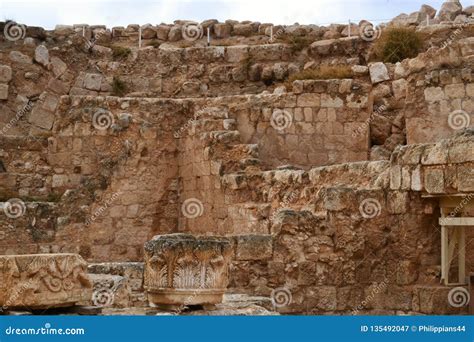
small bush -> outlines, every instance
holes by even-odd
[[[113,77],[112,88],[112,95],[122,97],[126,94],[126,85],[119,77],[115,76]]]
[[[417,56],[423,46],[423,40],[421,35],[414,30],[409,28],[395,28],[397,27],[385,29],[381,34],[380,38],[375,41],[374,50],[376,59],[380,61],[394,63],[399,62],[407,58],[412,58]]]
[[[280,40],[285,43],[290,45],[290,46],[292,53],[296,53],[301,51],[306,48],[315,40],[310,37],[306,36],[297,36],[285,34],[278,38],[278,40]]]
[[[154,48],[158,48],[161,44],[158,40],[153,40],[149,42],[145,45],[149,46],[153,46]]]
[[[245,58],[240,61],[240,67],[248,73],[251,67],[254,63],[254,62],[251,56],[249,55],[248,54]]]
[[[291,83],[296,80],[317,79],[336,79],[349,78],[353,77],[353,73],[350,66],[345,65],[341,65],[331,66],[324,65],[318,67],[314,69],[306,69],[292,75],[290,77],[288,81]]]
[[[128,57],[130,55],[131,51],[129,48],[118,46],[111,46],[113,57],[115,59],[124,59]]]

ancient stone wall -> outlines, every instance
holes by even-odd
[[[104,27],[59,27],[52,32],[30,27],[23,42],[0,39],[0,254],[73,252],[94,263],[90,268],[94,288],[115,289],[118,307],[143,306],[143,244],[156,235],[177,232],[228,237],[232,244],[229,291],[269,296],[280,290],[290,300],[277,310],[286,313],[340,314],[345,313],[460,313],[445,301],[449,287],[440,285],[440,242],[437,201],[432,196],[457,194],[464,197],[473,193],[472,131],[457,132],[473,126],[473,44],[470,18],[452,40],[453,23],[425,26],[419,14],[394,19],[414,26],[427,37],[424,53],[396,64],[371,62],[370,42],[354,28],[351,38],[342,24],[324,28],[294,25],[270,41],[269,25],[249,22],[206,23],[216,44],[208,47],[204,39],[193,41],[183,38],[185,22],[140,28],[144,46],[137,48],[139,26],[101,31]],[[291,75],[323,65],[342,67],[352,75],[331,79],[289,79]],[[447,12],[433,22],[457,19]],[[473,256],[467,255],[469,272],[473,270]],[[466,120],[458,124],[456,113]]]

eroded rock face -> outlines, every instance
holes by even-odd
[[[78,302],[90,300],[92,285],[86,273],[87,264],[80,255],[74,254],[32,254],[30,255],[10,255],[0,256],[0,305],[4,308],[19,308],[42,309],[53,307],[71,306]]]
[[[228,269],[231,253],[231,244],[227,239],[214,237],[196,237],[186,234],[157,235],[150,241],[145,244],[145,287],[150,303],[158,305],[182,305],[215,304],[222,302],[222,297],[227,286],[228,278]]]

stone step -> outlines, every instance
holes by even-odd
[[[195,117],[197,120],[200,119],[227,119],[228,117],[228,111],[226,108],[218,107],[208,107],[197,110],[195,113]]]
[[[235,145],[240,143],[240,132],[236,130],[234,131],[227,131],[221,130],[223,131],[214,131],[203,133],[200,135],[200,139],[205,143],[209,144],[222,143],[228,145]]]
[[[238,150],[241,153],[246,153],[249,157],[258,158],[259,156],[258,144],[239,144],[231,146],[231,147],[229,152],[238,154]]]
[[[195,132],[207,132],[214,131],[227,130],[224,126],[224,120],[220,119],[200,119],[192,122],[191,129]]]

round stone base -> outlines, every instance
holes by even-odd
[[[187,290],[179,289],[164,289],[160,290],[148,290],[148,298],[149,302],[158,305],[196,305],[217,304],[222,302],[223,298],[224,290],[220,290],[210,289],[212,290],[194,289]]]

